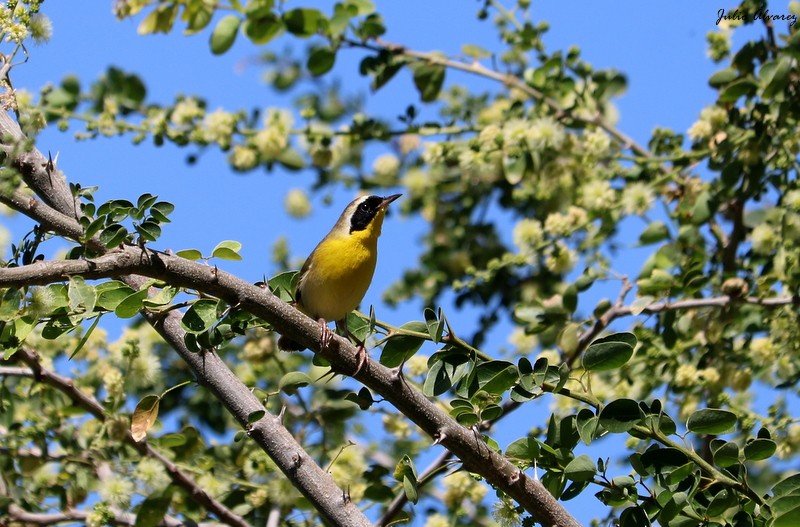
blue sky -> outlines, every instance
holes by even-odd
[[[270,248],[279,235],[288,237],[293,256],[303,258],[330,227],[353,194],[347,191],[335,191],[332,206],[322,205],[323,194],[313,195],[314,216],[304,221],[287,218],[282,205],[285,192],[292,187],[308,188],[315,178],[311,173],[234,174],[226,165],[224,155],[209,150],[194,167],[184,163],[189,150],[173,147],[133,146],[127,138],[75,142],[72,135],[79,125],[69,132],[47,131],[40,136],[38,148],[59,154],[60,167],[69,179],[85,186],[99,185],[98,202],[117,197],[131,200],[148,191],[176,204],[176,209],[156,246],[160,249],[198,248],[207,254],[220,240],[233,239],[243,242],[243,262],[223,262],[219,266],[254,282],[271,273]],[[686,0],[656,3],[631,0],[532,2],[534,19],[551,23],[545,41],[551,51],[579,45],[585,59],[597,68],[616,68],[628,76],[629,92],[617,101],[620,129],[645,146],[654,127],[662,126],[685,132],[696,119],[702,107],[715,99],[706,79],[718,68],[706,56],[705,34],[714,29],[720,5]],[[47,82],[57,83],[65,74],[76,74],[88,84],[112,64],[143,77],[151,101],[169,103],[177,94],[198,94],[208,99],[210,108],[236,109],[286,105],[286,99],[271,92],[260,80],[260,69],[245,64],[260,51],[241,37],[230,52],[217,58],[208,51],[208,32],[187,38],[179,33],[141,37],[135,31],[140,19],[117,22],[111,13],[111,2],[47,2],[43,8],[53,21],[55,35],[49,45],[31,48],[29,61],[12,72],[14,86],[36,92]],[[389,29],[384,38],[422,51],[439,50],[456,56],[465,42],[497,50],[496,36],[490,24],[477,22],[475,15],[482,2],[462,1],[409,0],[376,2]],[[423,228],[421,220],[391,215],[385,223],[376,278],[362,306],[379,305],[381,292],[410,265]],[[409,76],[404,73],[377,94],[368,94],[368,81],[357,74],[359,51],[345,51],[334,70],[348,90],[368,95],[367,109],[390,118],[402,113],[408,104],[419,104]],[[534,419],[541,422],[545,406],[514,416],[506,425],[521,436]],[[422,317],[417,305],[394,311],[379,308],[378,316],[396,324]],[[587,492],[580,508],[567,504],[584,523],[605,509]],[[487,81],[463,74],[448,76],[448,81],[489,88]],[[5,219],[16,239],[27,231],[28,223]],[[774,4],[773,12],[787,11],[784,4]],[[289,9],[309,2],[286,2]],[[515,439],[510,429],[502,437]],[[777,23],[778,34],[786,29]],[[506,342],[489,344],[498,348]]]

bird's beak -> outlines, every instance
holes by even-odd
[[[401,194],[397,194],[385,197],[384,197],[382,201],[379,206],[379,210],[387,208],[389,204],[397,199],[403,195]]]

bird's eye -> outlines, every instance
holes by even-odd
[[[366,203],[367,202],[363,202],[359,205],[359,209],[363,211],[367,211],[368,209],[368,207]]]

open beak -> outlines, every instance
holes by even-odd
[[[389,204],[396,200],[397,199],[403,195],[401,194],[396,194],[390,196],[384,197],[382,201],[379,206],[379,210],[387,208]]]

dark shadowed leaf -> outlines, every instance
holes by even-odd
[[[445,73],[445,67],[435,64],[423,64],[414,68],[414,72],[413,76],[415,85],[420,95],[422,101],[429,102],[436,100],[440,92],[444,81]]]
[[[636,401],[629,399],[618,399],[610,403],[602,409],[599,415],[599,421],[600,425],[610,432],[615,433],[626,432],[641,421],[640,408]]]
[[[202,299],[193,303],[182,318],[181,325],[187,332],[197,334],[202,333],[210,329],[217,321],[217,301],[206,299]]]
[[[312,75],[317,76],[323,75],[332,69],[334,65],[336,57],[335,51],[327,47],[319,47],[313,49],[309,54],[307,62],[307,68]]]
[[[709,408],[695,411],[688,419],[687,424],[687,428],[694,433],[703,434],[711,434],[715,435],[727,433],[733,429],[737,421],[737,417],[735,413],[725,410]]]

